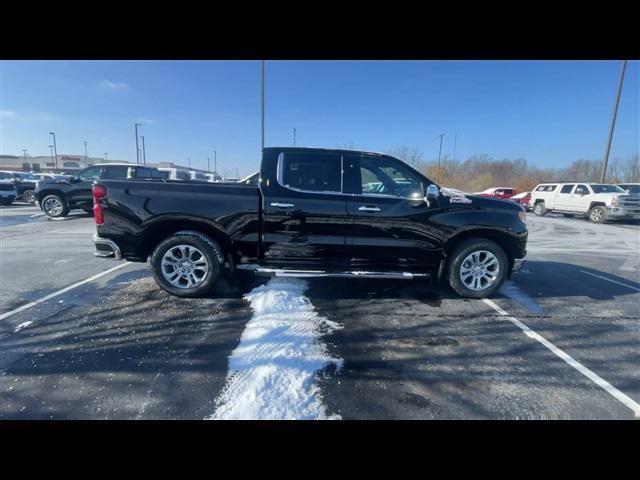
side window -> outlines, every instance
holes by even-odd
[[[560,193],[565,194],[569,194],[573,188],[574,186],[574,184],[570,184],[568,185],[564,185],[561,189]]]
[[[342,160],[340,155],[331,155],[308,153],[292,153],[290,154],[285,154],[282,162],[280,174],[281,183],[285,186],[301,190],[324,192],[342,192]]]
[[[94,167],[86,169],[82,172],[79,173],[79,177],[84,181],[94,181],[99,179],[101,174],[102,168],[100,167]]]
[[[402,198],[422,198],[424,194],[423,192],[422,179],[418,176],[408,167],[397,161],[381,157],[363,157],[360,161],[360,169],[362,194],[384,195]]]
[[[577,194],[589,194],[589,191],[587,186],[585,185],[578,185],[576,188],[574,193]]]
[[[104,168],[101,179],[110,179],[125,180],[127,177],[127,171],[128,167],[124,166],[109,166],[111,167]]]

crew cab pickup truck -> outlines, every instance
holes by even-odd
[[[573,183],[548,183],[540,184],[534,188],[530,202],[533,207],[534,215],[543,216],[549,212],[561,213],[569,217],[576,215],[585,216],[592,222],[599,223],[617,219],[640,219],[640,196],[627,193],[618,186],[605,184],[572,182]]]
[[[517,204],[440,188],[432,181],[400,160],[384,154],[345,150],[301,148],[264,148],[258,184],[230,183],[192,183],[166,180],[158,182],[102,180],[93,186],[94,214],[97,230],[94,239],[97,256],[143,262],[149,260],[156,281],[161,288],[176,296],[189,297],[207,295],[222,275],[238,269],[252,270],[258,274],[300,277],[337,277],[410,279],[424,277],[443,279],[462,296],[480,298],[493,294],[511,273],[524,263],[528,233],[523,208]],[[367,192],[367,185],[376,184],[375,194]]]
[[[107,179],[118,179],[123,180],[135,178],[141,179],[145,178],[162,179],[157,168],[125,163],[105,163],[95,165],[79,171],[77,175],[66,178],[49,179],[40,181],[35,190],[35,200],[45,214],[50,217],[54,218],[66,216],[70,210],[76,208],[84,210],[88,213],[92,213],[92,198],[91,189],[95,181]]]

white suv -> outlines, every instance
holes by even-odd
[[[530,203],[533,207],[534,215],[543,216],[548,212],[557,212],[569,217],[576,215],[587,216],[593,223],[602,223],[608,220],[619,219],[640,219],[640,195],[630,195],[618,186],[598,183],[576,182],[572,183],[549,183],[539,184],[532,192]]]

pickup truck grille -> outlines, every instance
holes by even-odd
[[[13,191],[14,189],[14,188],[13,184],[1,183],[0,184],[0,191]]]
[[[622,196],[618,197],[618,200],[619,206],[627,208],[640,208],[640,196],[634,195],[632,196]]]

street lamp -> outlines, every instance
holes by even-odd
[[[27,151],[29,150],[23,149],[22,149],[24,157],[24,163],[27,164],[28,164],[27,159]]]
[[[54,150],[53,152],[54,145],[48,145],[49,149],[50,148],[52,164],[55,164],[54,159]]]
[[[144,136],[140,136],[140,137],[142,140],[142,144],[143,160],[143,164],[146,164],[146,155],[145,142],[145,138]]]
[[[55,156],[55,167],[57,171],[58,169],[58,160],[57,147],[55,133],[53,132],[49,132],[49,134],[53,136],[53,144]]]
[[[88,159],[87,146],[87,142],[85,139],[84,143],[85,151],[85,162],[88,163]]]
[[[104,154],[105,158],[105,163],[107,160],[108,152],[105,152]]]
[[[136,123],[134,125],[136,141],[136,154],[137,164],[141,163],[140,162],[140,157],[139,152],[140,152],[139,148],[138,133],[138,126],[142,126],[142,124]]]

